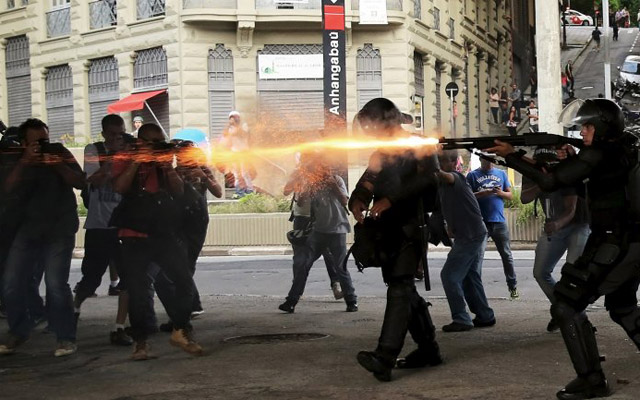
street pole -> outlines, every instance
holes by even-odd
[[[562,11],[563,19],[563,48],[567,49],[567,41],[566,22],[566,9],[564,6]]]
[[[604,72],[605,94],[605,98],[612,99],[611,84],[611,75],[610,52],[609,29],[609,0],[603,0],[602,7],[603,5],[602,15],[603,21],[603,25],[604,53]]]
[[[452,137],[456,138],[456,131],[454,113],[454,103],[453,105],[454,100],[453,93],[451,92],[449,93],[450,103],[450,115],[451,125]]]
[[[560,13],[559,2],[555,1],[551,2],[547,0],[535,0],[535,6],[536,24],[537,28],[536,32],[537,66],[539,109],[539,130],[545,132],[563,133],[562,127],[558,122],[558,118],[562,109],[562,91],[560,82],[561,70],[561,61],[560,44],[558,40],[560,36],[560,21],[558,17]]]

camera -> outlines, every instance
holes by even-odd
[[[40,152],[43,154],[53,154],[60,153],[61,151],[62,144],[58,143],[51,143],[50,144],[49,139],[42,138],[44,139],[39,139],[38,142],[40,148]]]
[[[171,152],[177,150],[178,146],[174,143],[168,142],[154,142],[150,145],[153,151],[162,152]]]

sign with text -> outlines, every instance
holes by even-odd
[[[324,64],[324,91],[325,125],[326,130],[344,130],[346,126],[346,74],[345,63],[346,53],[345,30],[344,0],[323,0],[323,42]]]
[[[359,13],[360,17],[359,22],[361,24],[388,24],[387,15],[387,5],[386,0],[359,0]]]
[[[259,79],[265,80],[272,79],[319,79],[323,78],[323,54],[293,55],[280,55],[260,54],[258,57]]]

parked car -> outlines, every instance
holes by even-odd
[[[567,25],[580,25],[587,26],[594,25],[593,18],[580,12],[575,10],[567,9],[565,16]],[[560,16],[561,21],[561,25],[563,23],[562,19],[563,17],[562,12]]]
[[[631,82],[635,83],[640,84],[640,55],[630,55],[626,57],[622,66],[617,66],[620,73],[620,78],[627,82]]]

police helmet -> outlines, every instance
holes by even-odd
[[[610,100],[602,98],[595,98],[584,100],[576,100],[567,105],[560,115],[558,122],[567,127],[578,125],[592,124],[595,128],[594,140],[617,139],[623,135],[625,126],[624,121],[624,115],[620,107],[614,102]]]
[[[362,109],[356,115],[353,126],[354,132],[372,136],[390,136],[404,124],[412,124],[413,118],[409,115],[401,112],[393,102],[385,98],[376,98],[366,103]]]

